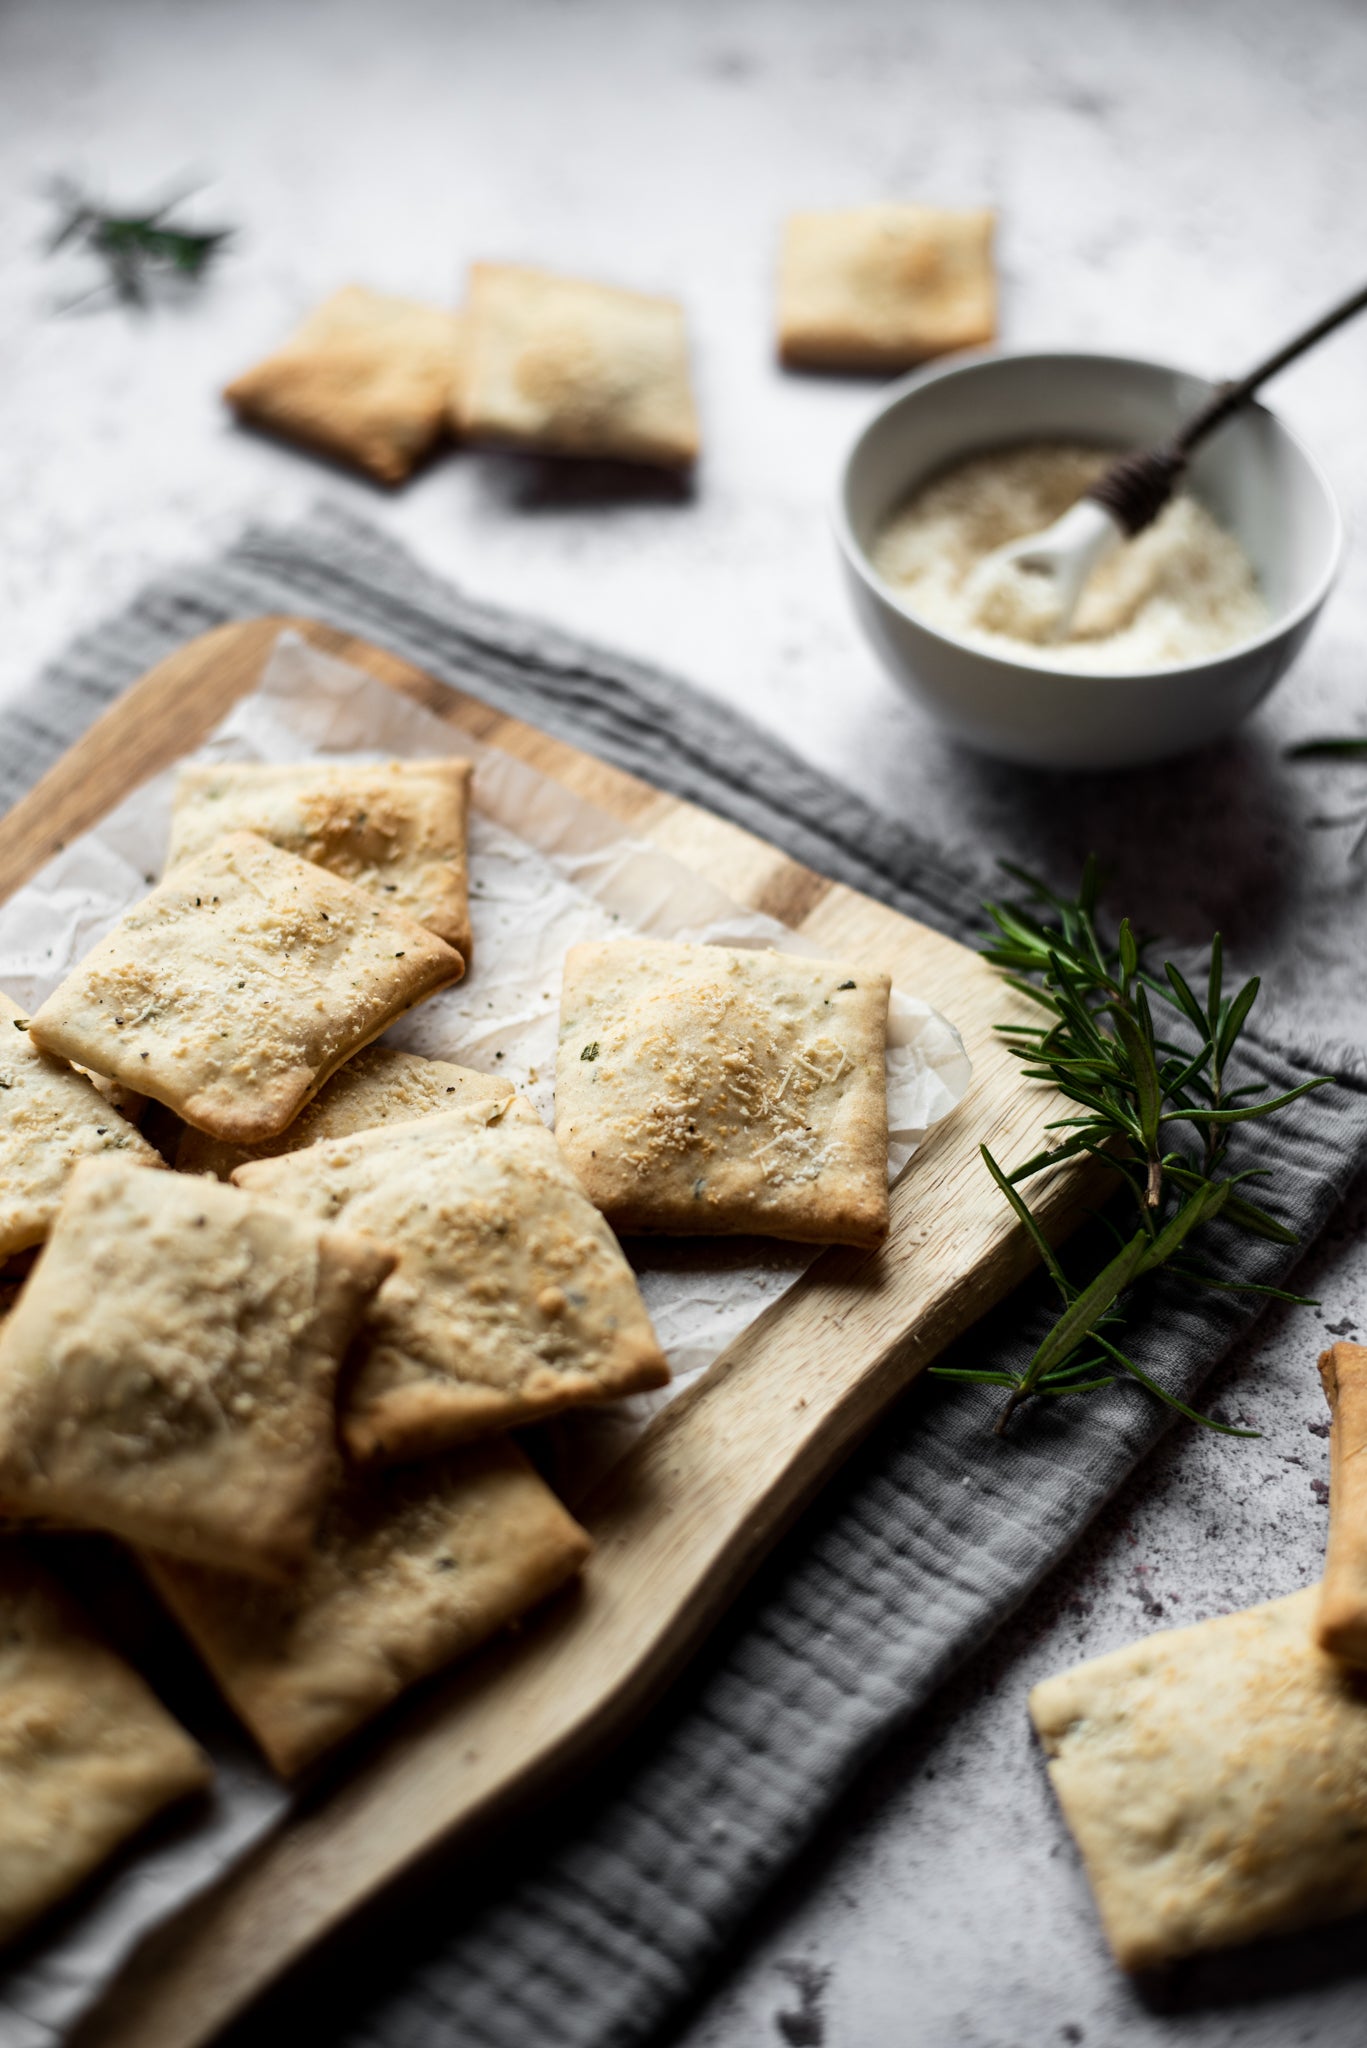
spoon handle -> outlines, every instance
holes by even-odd
[[[1236,411],[1267,380],[1367,306],[1367,289],[1364,285],[1241,377],[1218,387],[1209,400],[1190,417],[1164,447],[1124,455],[1084,494],[1106,508],[1126,536],[1132,537],[1153,522],[1167,502],[1195,447]]]
[[[1256,392],[1261,385],[1367,306],[1367,286],[1363,286],[1334,306],[1311,325],[1301,331],[1239,379],[1222,385],[1207,403],[1188,420],[1174,438],[1173,451],[1186,455]]]

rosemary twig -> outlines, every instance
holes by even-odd
[[[142,211],[118,213],[101,206],[69,180],[58,180],[51,189],[62,215],[48,243],[49,254],[70,247],[82,248],[105,266],[108,285],[123,303],[146,304],[149,280],[156,275],[170,275],[197,283],[235,231],[226,228],[197,230],[176,224],[169,217],[188,195],[183,193]]]
[[[1024,870],[1006,867],[1027,894],[1024,902],[986,905],[995,928],[983,950],[1012,986],[1046,1013],[1046,1024],[999,1026],[1028,1078],[1049,1083],[1077,1112],[1054,1120],[1057,1142],[1007,1173],[984,1145],[984,1163],[1034,1244],[1061,1302],[1060,1313],[1022,1373],[933,1367],[942,1377],[1004,1387],[1009,1393],[996,1425],[1001,1435],[1025,1401],[1089,1393],[1127,1374],[1184,1415],[1226,1435],[1252,1435],[1197,1413],[1151,1379],[1117,1343],[1134,1287],[1162,1268],[1186,1285],[1233,1289],[1300,1304],[1304,1298],[1260,1283],[1227,1282],[1191,1260],[1187,1240],[1217,1216],[1247,1233],[1290,1245],[1296,1235],[1243,1191],[1260,1174],[1225,1170],[1231,1126],[1274,1113],[1327,1080],[1325,1076],[1269,1099],[1253,1087],[1228,1085],[1237,1045],[1259,991],[1257,978],[1226,994],[1220,936],[1213,939],[1203,1000],[1172,961],[1153,975],[1127,919],[1112,947],[1099,938],[1096,920],[1097,869],[1089,859],[1077,898],[1064,900]],[[1111,1229],[1116,1247],[1089,1277],[1070,1277],[1019,1190],[1037,1174],[1080,1155],[1091,1155],[1118,1177],[1131,1226]]]

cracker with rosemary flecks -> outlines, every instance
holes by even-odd
[[[72,1170],[82,1159],[112,1153],[155,1168],[162,1164],[159,1154],[110,1102],[91,1077],[75,1072],[66,1062],[42,1052],[30,1038],[27,1013],[0,992],[0,1260],[42,1242],[48,1232]]]
[[[1147,1971],[1200,1951],[1236,1945],[1349,1914],[1367,1905],[1367,1677],[1325,1654],[1313,1640],[1320,1589],[1310,1588],[1251,1610],[1160,1633],[1036,1686],[1030,1696],[1030,1714],[1048,1756],[1051,1781],[1085,1864],[1107,1937],[1122,1969]]]
[[[365,1306],[394,1263],[385,1247],[208,1180],[96,1159],[77,1167],[43,1253],[0,1331],[0,1501],[21,1516],[105,1530],[128,1541],[245,1572],[279,1576],[302,1565],[334,1471],[336,1378]]]
[[[684,1234],[755,1233],[816,1242],[876,1244],[888,1226],[888,1139],[885,1054],[890,983],[885,974],[782,953],[633,939],[575,946],[565,962],[556,1081],[556,1137],[585,1190],[618,1231]]]
[[[187,1126],[181,1135],[175,1163],[181,1172],[208,1172],[226,1181],[240,1164],[297,1151],[328,1139],[345,1138],[383,1125],[412,1120],[482,1100],[505,1104],[514,1094],[512,1082],[448,1062],[412,1054],[381,1043],[366,1047],[346,1063],[309,1102],[282,1134],[254,1146],[230,1145]]]
[[[413,920],[378,903],[368,892],[247,832],[227,833],[179,865],[89,952],[29,1021],[34,1044],[144,1091],[211,1136],[250,1144],[279,1134],[337,1068],[422,998],[462,977],[462,956]]]
[[[225,831],[253,831],[280,847],[374,893],[387,907],[405,913],[469,959],[471,948],[467,870],[468,797],[472,769],[468,760],[454,758],[393,762],[377,765],[327,762],[192,764],[179,771],[167,868],[204,851]]]
[[[510,1441],[499,1439],[411,1467],[350,1477],[331,1500],[303,1575],[288,1586],[275,1588],[163,1558],[144,1559],[153,1582],[191,1637],[231,1703],[281,1775],[293,1776],[382,1710],[408,1687],[471,1650],[554,1592],[583,1567],[590,1540]]]
[[[342,1440],[356,1459],[385,1461],[427,1455],[453,1443],[531,1422],[567,1407],[661,1386],[669,1373],[630,1268],[611,1231],[580,1188],[550,1133],[529,1104],[516,1097],[506,1108],[492,1100],[238,1168],[235,1182],[303,1212],[372,1235],[395,1249],[399,1262],[371,1306],[353,1355],[341,1416]]]

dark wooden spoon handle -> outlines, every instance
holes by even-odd
[[[1130,538],[1148,526],[1165,506],[1195,447],[1253,396],[1261,385],[1367,306],[1366,285],[1344,299],[1237,380],[1222,384],[1162,448],[1128,453],[1111,466],[1084,495],[1106,508]]]

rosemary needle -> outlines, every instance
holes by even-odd
[[[80,247],[105,265],[108,284],[123,303],[146,304],[149,279],[158,273],[198,282],[232,235],[233,229],[193,230],[169,219],[186,194],[139,212],[116,213],[96,203],[71,181],[59,179],[51,190],[63,213],[47,247],[51,255],[65,247]]]
[[[1173,962],[1151,975],[1129,921],[1122,921],[1114,947],[1101,942],[1096,925],[1097,867],[1089,858],[1076,899],[1064,899],[1023,869],[1002,864],[1025,891],[1025,902],[984,905],[995,928],[982,949],[1014,988],[1045,1012],[1047,1023],[999,1026],[1027,1079],[1050,1083],[1076,1110],[1049,1126],[1059,1141],[1007,1172],[984,1145],[984,1164],[1036,1247],[1062,1304],[1059,1314],[1022,1373],[933,1366],[940,1377],[1003,1387],[1009,1394],[995,1427],[1003,1435],[1017,1409],[1033,1398],[1085,1395],[1129,1375],[1178,1412],[1226,1435],[1252,1435],[1198,1413],[1152,1380],[1118,1343],[1134,1288],[1160,1269],[1192,1287],[1232,1288],[1298,1304],[1305,1298],[1259,1283],[1229,1283],[1201,1267],[1189,1242],[1214,1217],[1254,1235],[1291,1246],[1297,1236],[1241,1190],[1260,1173],[1226,1171],[1231,1126],[1274,1114],[1330,1078],[1320,1077],[1276,1097],[1228,1084],[1231,1064],[1260,987],[1257,978],[1226,994],[1220,936],[1213,938],[1203,1002]],[[1070,1275],[1046,1239],[1019,1188],[1034,1176],[1082,1154],[1092,1156],[1117,1176],[1128,1229],[1105,1219],[1116,1246],[1090,1273]]]

